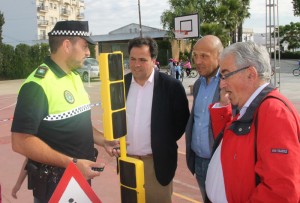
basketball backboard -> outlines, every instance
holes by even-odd
[[[174,22],[175,20],[174,25],[175,30],[173,31],[175,35],[175,38],[178,39],[199,37],[199,21],[198,14],[191,14],[193,15],[188,15],[175,17]]]

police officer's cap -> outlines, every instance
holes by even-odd
[[[69,36],[80,37],[84,39],[89,43],[92,44],[96,44],[90,37],[89,29],[88,25],[88,21],[60,21],[56,23],[56,24],[52,30],[52,31],[48,33],[48,36]]]

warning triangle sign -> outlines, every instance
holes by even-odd
[[[82,202],[89,203],[101,203],[101,201],[97,196],[81,173],[77,168],[73,162],[71,162],[66,169],[62,177],[51,198],[48,203],[61,203],[59,202],[68,203],[78,203]]]

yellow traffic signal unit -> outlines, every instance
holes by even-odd
[[[126,139],[125,137],[127,133],[126,120],[126,103],[123,62],[123,54],[120,52],[114,52],[112,53],[101,53],[99,57],[100,74],[101,84],[101,96],[103,112],[103,126],[105,138],[111,140],[120,139],[120,149],[121,155],[118,159],[118,169],[120,174],[121,196],[122,203],[145,203],[144,176],[144,166],[142,161],[138,159],[127,157],[126,148]]]

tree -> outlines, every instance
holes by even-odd
[[[15,49],[15,54],[14,61],[16,69],[15,68],[15,73],[18,79],[20,78],[24,78],[29,75],[29,74],[33,69],[33,67],[31,67],[31,49],[29,45],[20,43],[22,44],[18,44]]]
[[[0,10],[0,44],[2,44],[3,37],[2,36],[2,27],[5,23],[4,16],[2,12]]]
[[[49,49],[49,45],[45,43],[40,43],[42,44],[36,44],[30,47],[30,56],[31,54],[30,61],[30,65],[29,71],[30,71],[38,67],[44,61],[45,57],[50,55]]]
[[[170,37],[175,37],[171,30],[174,30],[174,18],[177,16],[187,15],[195,13],[198,13],[200,21],[200,31],[201,35],[211,34],[217,32],[219,37],[227,41],[222,41],[226,46],[229,41],[227,36],[230,35],[235,42],[235,35],[237,27],[242,23],[243,23],[244,19],[250,15],[248,11],[249,7],[249,0],[169,0],[170,6],[170,10],[165,10],[161,16],[161,20],[163,27],[168,29]]]
[[[291,22],[290,24],[283,26],[279,26],[279,35],[281,39],[279,43],[288,42],[288,49],[291,50],[295,51],[295,49],[300,48],[300,40],[299,42],[300,36],[300,24],[299,22],[295,23]]]
[[[300,0],[293,0],[292,2],[294,11],[294,15],[296,16],[300,16]]]
[[[14,52],[14,48],[12,45],[4,44],[0,44],[0,52],[3,57],[1,61],[0,62],[0,79],[14,79],[15,75],[14,71],[15,69]]]
[[[2,41],[3,38],[2,37],[2,26],[3,26],[5,22],[4,19],[3,14],[0,10],[0,50],[2,49],[2,44],[3,46]],[[3,59],[4,55],[3,57],[3,52],[0,51],[0,77],[1,75],[1,73],[4,68],[2,67]]]

